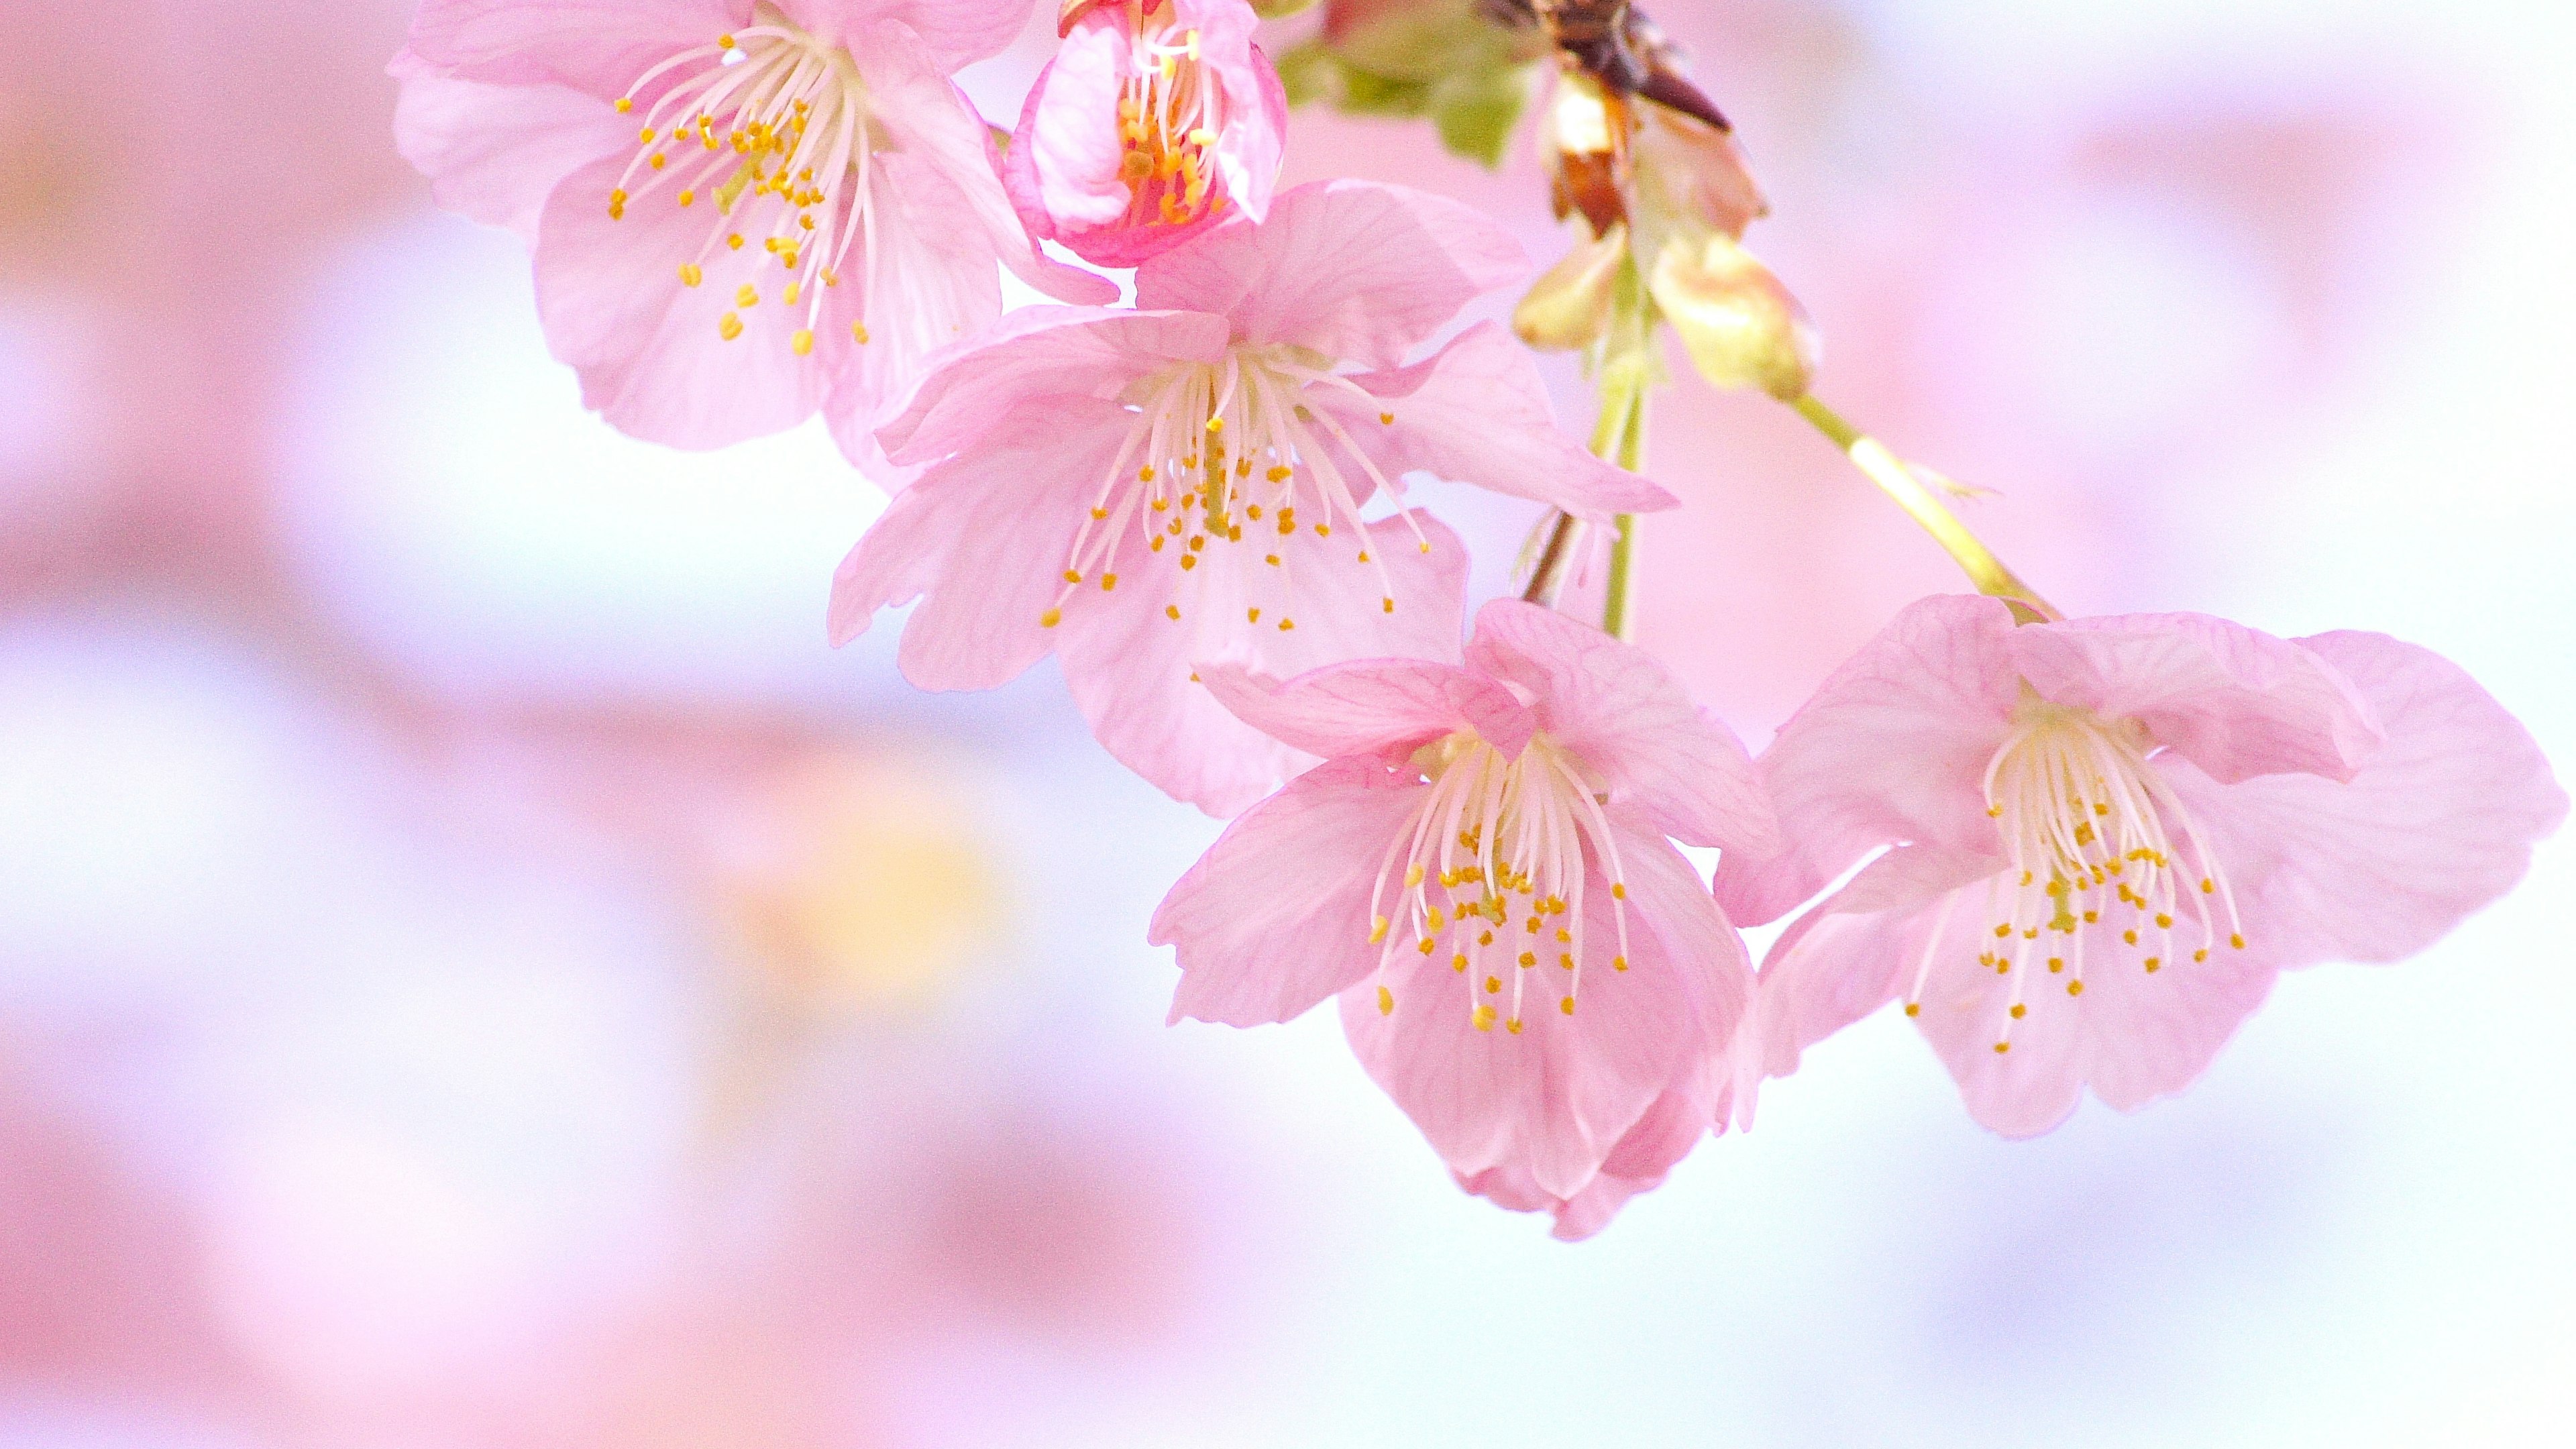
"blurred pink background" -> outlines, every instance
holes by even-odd
[[[1591,1245],[1467,1200],[1351,1061],[1328,1014],[1268,1033],[1161,1025],[1173,970],[1142,938],[1152,903],[1216,830],[1105,761],[1047,670],[990,697],[921,697],[898,679],[886,629],[838,656],[821,639],[830,570],[880,504],[813,430],[707,457],[662,453],[609,434],[543,351],[518,244],[434,211],[389,142],[403,0],[0,0],[0,1447],[867,1446],[2564,1444],[2576,1440],[2576,1268],[2567,847],[2548,846],[2524,891],[2408,966],[2295,976],[2190,1097],[2011,1146],[1970,1126],[1933,1059],[1891,1018],[1849,1032]],[[2070,610],[2210,609],[2283,633],[2382,628],[2459,657],[2564,760],[2576,759],[2576,476],[2564,438],[2576,327],[2576,18],[2540,4],[1664,0],[1776,202],[1750,242],[1804,296],[1830,341],[1822,393],[1910,456],[1997,495],[1964,507],[2015,566]],[[1956,583],[1942,557],[1782,409],[1681,382],[1659,402],[1651,466],[1692,508],[1647,524],[1641,634],[1755,745],[1893,609]],[[1291,169],[1435,186],[1496,212],[1548,260],[1564,247],[1527,154],[1495,174],[1443,157],[1418,128],[1303,116]],[[1512,503],[1435,487],[1498,591],[1531,515]],[[1007,118],[1052,44],[1042,22],[969,88]]]

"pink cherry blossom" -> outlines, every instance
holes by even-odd
[[[1237,820],[1158,908],[1151,940],[1176,946],[1183,974],[1171,1015],[1240,1026],[1287,1021],[1338,993],[1346,1032],[1367,1070],[1414,1119],[1464,1187],[1517,1211],[1550,1210],[1564,1239],[1597,1232],[1632,1194],[1649,1189],[1726,1113],[1733,1083],[1729,1053],[1754,985],[1744,946],[1673,841],[1764,853],[1778,849],[1777,827],[1743,747],[1643,652],[1537,606],[1506,599],[1485,607],[1461,665],[1408,659],[1348,662],[1280,683],[1236,666],[1211,666],[1209,686],[1231,711],[1288,745],[1327,760]]]
[[[2071,1114],[2085,1089],[2123,1111],[2188,1087],[2285,970],[2330,960],[2392,962],[2418,951],[2512,887],[2567,809],[2547,762],[2523,728],[2454,664],[2382,635],[2345,632],[2286,642],[2216,618],[2186,614],[2087,619],[2021,627],[1995,599],[1937,598],[1918,603],[1839,671],[1784,729],[1761,763],[1793,846],[1770,861],[1726,860],[1716,876],[1717,898],[1740,921],[1776,919],[1879,847],[1893,847],[1788,930],[1763,968],[1765,1073],[1791,1073],[1804,1047],[1898,999],[1948,1065],[1976,1119],[2009,1137],[2041,1134]]]
[[[1199,666],[1229,660],[1279,676],[1373,656],[1455,657],[1463,607],[1465,556],[1450,531],[1416,510],[1372,520],[1363,511],[1379,493],[1401,502],[1403,474],[1417,470],[1596,517],[1672,506],[1662,489],[1592,458],[1558,434],[1535,366],[1504,330],[1482,323],[1410,367],[1401,363],[1470,301],[1519,273],[1523,256],[1509,235],[1463,206],[1400,188],[1330,182],[1283,193],[1266,224],[1237,218],[1140,268],[1137,312],[1037,307],[1014,314],[994,340],[945,361],[881,437],[898,465],[930,465],[851,553],[837,576],[829,627],[836,644],[863,633],[879,609],[927,596],[907,624],[899,662],[913,683],[934,690],[993,688],[1057,652],[1076,701],[1106,749],[1167,792],[1223,816],[1242,809],[1314,759],[1238,720],[1200,686]]]
[[[854,462],[877,461],[870,430],[917,379],[925,357],[988,328],[1001,313],[1000,264],[1066,301],[1100,302],[1116,295],[1107,280],[1046,260],[1018,221],[1001,182],[990,132],[949,78],[954,69],[1005,46],[1028,17],[1026,0],[425,0],[394,73],[404,83],[397,140],[452,210],[518,231],[534,245],[540,310],[553,351],[580,372],[586,402],[624,432],[676,447],[711,448],[786,429],[822,409]]]
[[[1206,230],[1234,211],[1258,221],[1267,213],[1283,150],[1288,102],[1276,73],[1252,38],[1259,20],[1245,0],[1071,0],[1064,8],[1065,44],[1028,97],[1005,167],[1011,193],[1033,236],[1060,241],[1088,260],[1107,267],[1132,267]]]

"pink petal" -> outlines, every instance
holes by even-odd
[[[2226,783],[2280,772],[2304,772],[2345,780],[2379,742],[2378,727],[2348,684],[2309,650],[2205,614],[2170,614],[2075,620],[2014,631],[2008,650],[2015,666],[2039,694],[2055,703],[2082,706],[2110,719],[2135,718],[2146,724],[2156,740]]]
[[[626,160],[611,156],[577,173],[556,189],[543,214],[535,254],[540,315],[555,355],[581,370],[585,401],[622,432],[667,446],[698,449],[724,446],[791,427],[816,411],[827,385],[826,356],[795,357],[791,334],[803,325],[801,308],[792,319],[777,295],[784,282],[774,259],[750,246],[736,252],[713,242],[720,218],[672,204],[669,195],[637,201],[622,220],[611,219],[606,197],[620,183]],[[729,313],[740,316],[747,331],[733,343],[722,340],[719,320]],[[684,263],[703,266],[702,285],[684,287],[679,274]],[[742,307],[737,293],[748,285],[768,306]]]
[[[1394,367],[1475,299],[1526,274],[1526,254],[1510,234],[1477,211],[1428,193],[1361,182],[1335,181],[1299,186],[1277,197],[1266,222],[1237,219],[1143,265],[1136,278],[1138,307],[1213,312],[1231,316],[1237,342],[1298,344],[1330,358],[1378,368]]]
[[[2067,977],[2034,963],[2024,970],[2024,1019],[2008,1017],[2012,978],[1975,962],[1985,886],[1962,889],[1927,982],[1917,1025],[1949,1069],[1976,1121],[2003,1135],[2022,1139],[2049,1131],[2073,1112],[2087,1083],[2104,1102],[2126,1112],[2189,1086],[2268,993],[2278,969],[2263,953],[2216,950],[2204,961],[2178,960],[2154,975],[2119,954],[2112,925],[2088,926],[2086,956],[2098,964],[2084,973],[2082,996],[2068,994]],[[1901,940],[1908,973],[1922,951],[1936,911],[1917,909]],[[2008,1025],[2010,1050],[1997,1052]]]
[[[631,149],[634,129],[595,96],[560,85],[495,85],[453,79],[413,66],[403,74],[395,124],[396,144],[403,157],[430,180],[437,204],[483,224],[506,227],[533,243],[540,213],[550,193],[566,177],[604,157]]]
[[[465,79],[511,85],[560,84],[608,101],[620,97],[653,66],[679,53],[707,44],[749,19],[752,6],[739,0],[423,0],[413,24],[408,48],[424,62]]]
[[[1559,432],[1533,357],[1503,326],[1488,321],[1472,327],[1432,357],[1409,369],[1353,376],[1354,388],[1310,388],[1308,406],[1328,414],[1390,480],[1409,470],[1548,504],[1589,519],[1604,520],[1616,513],[1654,512],[1678,506],[1676,498],[1651,482],[1595,458]]]
[[[1794,1074],[1806,1049],[1870,1015],[1910,989],[1932,921],[1926,913],[1954,891],[1973,884],[1980,889],[2001,863],[1995,859],[1924,847],[1901,847],[1874,861],[1840,891],[1802,917],[1776,941],[1760,973],[1760,1025],[1749,1047],[1758,1053],[1762,1076],[1783,1077]],[[1953,922],[1955,940],[1965,940],[1980,921]]]
[[[907,623],[899,659],[906,677],[925,690],[989,689],[1017,676],[1060,641],[1042,622],[1062,589],[1061,572],[1099,474],[1107,469],[1130,426],[1126,413],[1113,405],[1092,400],[1006,418],[978,450],[933,468],[900,494],[843,565],[835,581],[830,628],[836,646],[863,633],[877,610],[928,595]]]
[[[2311,775],[2271,775],[2223,788],[2183,767],[2165,773],[2211,840],[2211,849],[2230,874],[2253,948],[2288,968],[2329,960],[2389,962],[2414,954],[2511,889],[2527,871],[2531,845],[2557,831],[2568,804],[2540,750],[2523,727],[2457,666],[2429,651],[2376,634],[2336,633],[2299,641],[2356,686],[2387,732],[2385,743],[2346,785]]]
[[[1176,947],[1182,974],[1170,1020],[1190,1018],[1243,1027],[1290,1020],[1374,971],[1379,949],[1370,944],[1373,879],[1358,862],[1375,863],[1408,822],[1423,793],[1417,777],[1372,761],[1352,760],[1318,766],[1236,820],[1170,892],[1154,914],[1149,942]]]
[[[1160,789],[1220,817],[1237,813],[1314,760],[1237,719],[1197,678],[1202,663],[1230,663],[1271,675],[1295,674],[1352,659],[1456,652],[1466,566],[1463,544],[1435,519],[1399,516],[1371,525],[1372,550],[1386,570],[1355,564],[1348,542],[1302,533],[1275,541],[1284,566],[1274,570],[1236,545],[1210,549],[1205,566],[1186,576],[1130,538],[1119,555],[1119,590],[1082,589],[1067,605],[1058,646],[1072,693],[1104,748]],[[1413,530],[1418,523],[1433,552],[1418,551]],[[1390,585],[1398,606],[1391,615],[1383,606]],[[1169,619],[1166,607],[1180,607],[1183,619]]]
[[[1009,48],[1028,25],[1034,0],[773,0],[793,22],[822,38],[847,43],[863,40],[874,28],[889,22],[907,27],[947,72],[996,55]]]
[[[999,328],[937,360],[901,414],[879,431],[889,453],[905,461],[930,461],[968,446],[998,419],[1058,395],[1116,398],[1136,379],[1177,363],[1219,361],[1227,345],[1224,319],[1205,314],[1037,306],[1008,313]]]
[[[1666,841],[1635,833],[1619,841],[1630,904],[1631,971],[1587,973],[1574,1016],[1555,1010],[1564,974],[1553,966],[1530,967],[1525,1031],[1474,1030],[1470,1014],[1480,1000],[1509,1011],[1513,982],[1495,996],[1441,959],[1401,948],[1382,976],[1395,1008],[1383,1013],[1374,986],[1363,981],[1342,997],[1344,1027],[1364,1065],[1423,1131],[1454,1172],[1471,1179],[1497,1169],[1526,1174],[1535,1190],[1562,1201],[1580,1195],[1676,1077],[1729,1039],[1750,995],[1750,975],[1740,942],[1715,909],[1686,861]],[[1587,933],[1614,931],[1608,881],[1596,877],[1584,891]]]
[[[1698,706],[1652,655],[1560,614],[1513,599],[1497,599],[1482,609],[1466,656],[1474,668],[1521,686],[1534,695],[1539,727],[1576,754],[1621,799],[1644,811],[1660,831],[1690,844],[1772,855],[1784,848],[1766,789],[1734,733]]]
[[[990,129],[937,60],[904,29],[884,25],[868,32],[856,50],[870,91],[872,117],[894,141],[884,160],[904,162],[945,179],[949,187],[936,198],[940,214],[928,235],[952,239],[979,236],[1012,271],[1036,289],[1065,302],[1097,306],[1117,301],[1120,289],[1108,279],[1049,259],[1024,227],[1000,179],[1000,156]]]
[[[1994,599],[1944,596],[1915,603],[1835,673],[1784,728],[1759,761],[1790,849],[1766,861],[1731,854],[1721,862],[1714,887],[1731,920],[1764,924],[1799,906],[1874,848],[1909,841],[2001,857],[2001,846],[1983,796],[1983,772],[2007,734],[2021,686],[2006,645],[2016,630],[2007,606]]]
[[[1203,664],[1199,669],[1212,695],[1243,722],[1297,749],[1326,759],[1398,754],[1461,731],[1472,731],[1515,757],[1534,729],[1527,709],[1504,688],[1462,668],[1409,659],[1372,659],[1320,668],[1283,683],[1235,664]]]

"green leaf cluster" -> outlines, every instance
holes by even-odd
[[[1479,16],[1472,0],[1419,0],[1390,7],[1330,40],[1320,38],[1296,46],[1279,58],[1279,70],[1292,104],[1322,103],[1354,115],[1430,119],[1448,150],[1491,168],[1499,166],[1535,92],[1537,64],[1547,52],[1544,38],[1497,25]]]

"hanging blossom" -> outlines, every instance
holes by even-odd
[[[1417,470],[1597,518],[1673,505],[1661,488],[1595,459],[1558,435],[1535,364],[1499,326],[1476,325],[1411,367],[1401,363],[1472,300],[1523,271],[1520,248],[1496,225],[1460,205],[1411,190],[1337,181],[1283,193],[1265,224],[1236,219],[1142,267],[1135,311],[1033,307],[1013,315],[996,339],[944,362],[882,437],[896,463],[930,465],[850,554],[837,575],[829,627],[836,645],[858,636],[881,608],[927,596],[907,624],[899,659],[906,676],[928,690],[991,688],[1057,652],[1074,696],[1105,748],[1168,793],[1222,816],[1237,812],[1313,760],[1236,719],[1201,686],[1200,665],[1231,660],[1281,676],[1353,658],[1454,652],[1461,622],[1466,561],[1455,535],[1419,511],[1371,519],[1378,495],[1401,502],[1403,474]]]
[[[1288,1021],[1338,993],[1347,1036],[1370,1074],[1417,1123],[1464,1188],[1516,1211],[1552,1211],[1561,1239],[1596,1233],[1633,1194],[1653,1188],[1711,1126],[1723,1131],[1736,1098],[1732,1046],[1754,992],[1746,949],[1674,842],[1764,854],[1779,848],[1777,828],[1750,762],[1732,732],[1696,706],[1649,654],[1540,607],[1505,599],[1484,608],[1462,663],[1379,659],[1325,668],[1281,684],[1232,665],[1209,670],[1210,688],[1247,723],[1326,761],[1241,817],[1170,893],[1153,920],[1152,941],[1175,946],[1183,972],[1171,1016],[1242,1026]]]
[[[1843,667],[1784,729],[1761,762],[1793,848],[1768,862],[1725,861],[1714,885],[1736,920],[1768,922],[1807,899],[1875,849],[1893,846],[1784,934],[1763,968],[1764,1073],[1791,1073],[1804,1047],[1897,1000],[1943,1058],[1978,1121],[2010,1137],[2044,1133],[2074,1110],[2084,1089],[2125,1111],[2190,1085],[2284,970],[2330,960],[2391,962],[2419,951],[2513,886],[2567,809],[2546,761],[2523,728],[2457,667],[2429,652],[2376,634],[2334,633],[2291,643],[2200,614],[2100,618],[2018,627],[2002,601],[1942,597],[1917,604]]]
[[[1063,48],[1030,92],[1005,165],[1011,194],[1033,236],[1059,241],[1092,263],[1113,268],[1133,267],[1238,213],[1257,221],[1266,215],[1282,157],[1287,103],[1279,78],[1252,38],[1259,20],[1245,0],[1066,0],[1062,12]]]
[[[1101,302],[1116,295],[1108,280],[1046,260],[1018,221],[999,177],[990,132],[949,78],[959,66],[999,51],[1021,30],[1031,0],[424,0],[394,73],[404,81],[397,139],[445,205],[483,222],[510,226],[534,244],[539,308],[553,352],[580,372],[586,402],[624,432],[673,447],[710,448],[789,428],[822,409],[854,462],[877,461],[870,429],[916,380],[927,355],[988,329],[1001,314],[1000,264],[1066,301]]]

